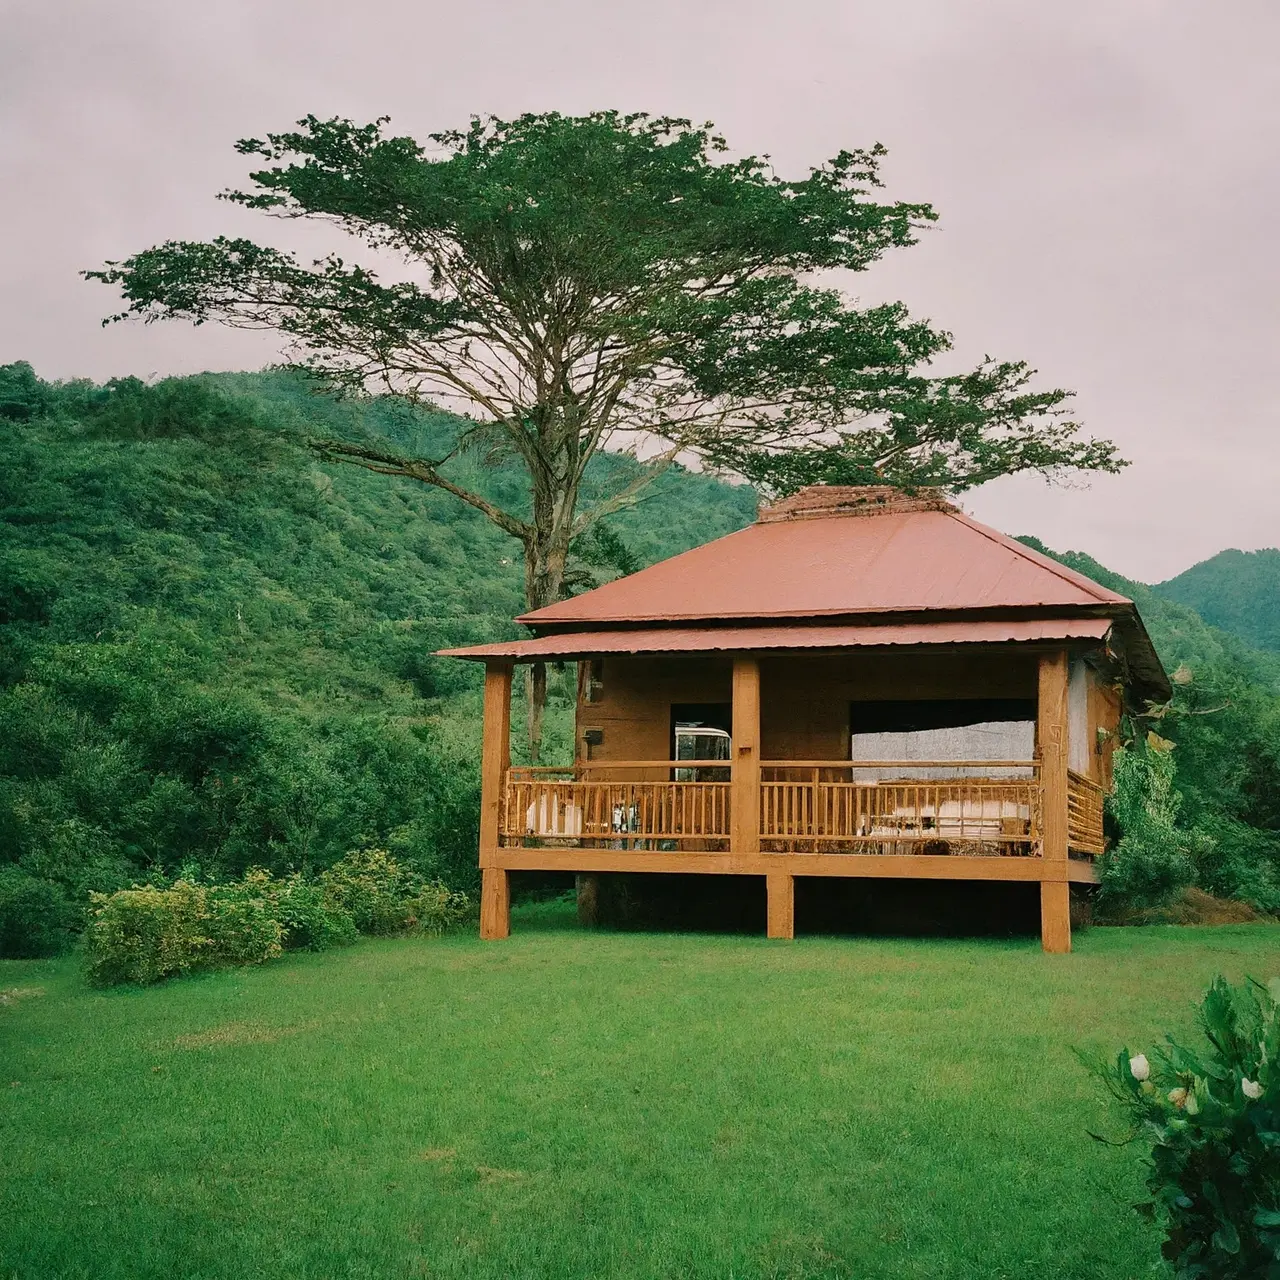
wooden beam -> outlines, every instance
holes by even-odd
[[[732,690],[732,735],[730,841],[733,854],[749,858],[760,853],[760,668],[758,660],[751,656],[736,656],[733,663]]]
[[[1041,654],[1039,665],[1037,733],[1037,746],[1041,764],[1042,810],[1041,832],[1044,873],[1041,888],[1042,945],[1045,951],[1063,953],[1071,950],[1068,885],[1068,656],[1064,648]]]
[[[510,897],[509,872],[503,868],[487,866],[482,869],[481,907],[480,914],[480,936],[482,940],[498,940],[508,938],[510,931]]]
[[[767,899],[767,937],[774,939],[794,939],[794,876],[786,873],[771,873],[766,875]]]
[[[771,875],[776,873],[822,877],[1041,882],[1047,871],[1039,857],[899,855],[784,854],[752,854],[595,849],[537,848],[503,848],[498,851],[496,865],[512,870],[545,871]],[[1072,863],[1068,872],[1057,872],[1059,878],[1087,880],[1091,869],[1085,864]]]
[[[508,661],[493,661],[486,664],[484,686],[481,776],[481,806],[479,852],[480,867],[495,865],[494,858],[498,850],[502,799],[506,773],[510,763],[510,726],[512,678],[513,664]]]

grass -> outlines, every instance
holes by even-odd
[[[582,932],[555,906],[518,911],[511,941],[483,945],[469,937],[384,942],[141,990],[90,991],[73,961],[0,963],[0,1122],[0,1276],[5,1280],[297,1277],[929,1277],[1134,1277],[1152,1275],[1158,1240],[1129,1206],[1141,1196],[1140,1149],[1098,1145],[1085,1131],[1116,1128],[1101,1091],[1072,1054],[1151,1046],[1166,1029],[1185,1029],[1210,977],[1280,972],[1274,925],[1095,930],[1079,937],[1072,957],[1043,957],[1034,942],[806,938],[783,945],[755,938]]]

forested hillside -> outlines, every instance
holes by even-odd
[[[1152,588],[1158,595],[1190,607],[1211,624],[1236,634],[1257,648],[1280,653],[1280,550],[1272,548],[1250,552],[1228,549],[1188,569],[1181,574]]]
[[[478,670],[430,655],[435,648],[510,635],[522,602],[520,547],[475,512],[438,490],[318,460],[304,445],[307,434],[388,437],[407,451],[446,454],[455,420],[378,403],[335,403],[280,373],[51,386],[20,365],[0,369],[0,883],[47,882],[73,901],[150,876],[237,874],[249,866],[319,869],[364,842],[386,846],[411,865],[465,890],[475,881],[479,717]],[[1202,836],[1200,877],[1210,887],[1280,909],[1280,662],[1207,625],[1194,611],[1071,553],[1063,560],[1136,598],[1169,669],[1185,668],[1160,731],[1177,743],[1178,784],[1187,797],[1180,820]],[[747,524],[756,509],[752,491],[677,470],[577,552],[572,568],[578,586],[654,561]],[[570,752],[571,673],[553,673],[546,756],[554,761]],[[466,456],[451,463],[460,478],[511,505],[520,499],[516,474]],[[600,468],[634,467],[628,457],[599,458]]]
[[[430,656],[436,648],[510,635],[522,604],[521,548],[477,513],[439,490],[314,460],[304,435],[381,433],[417,450],[447,452],[453,420],[380,405],[333,403],[285,375],[241,375],[93,385],[42,383],[21,365],[0,373],[0,858],[58,882],[76,898],[157,872],[235,873],[254,863],[277,869],[324,866],[363,840],[385,844],[416,866],[464,888],[473,880],[479,723],[478,672],[472,665]],[[669,555],[749,522],[755,494],[676,471],[579,553],[574,568],[581,583]],[[547,754],[569,751],[567,675],[553,678]],[[475,485],[514,504],[513,475],[465,458],[453,465]],[[601,466],[634,466],[626,457],[610,457]]]

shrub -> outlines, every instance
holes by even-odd
[[[94,984],[102,986],[128,982],[152,983],[167,977],[186,973],[207,961],[212,943],[204,928],[208,917],[207,892],[203,887],[180,880],[168,888],[146,886],[104,894],[91,894],[91,918],[84,937],[88,977]]]
[[[359,933],[351,915],[337,902],[328,897],[322,886],[296,873],[276,883],[275,896],[275,912],[284,930],[283,943],[286,949],[323,950],[355,941]]]
[[[1280,978],[1265,988],[1254,982],[1237,989],[1218,977],[1199,1007],[1199,1021],[1208,1050],[1191,1050],[1170,1039],[1153,1061],[1124,1051],[1102,1076],[1133,1119],[1135,1139],[1141,1133],[1151,1142],[1147,1182],[1153,1200],[1143,1208],[1154,1216],[1167,1235],[1162,1250],[1180,1280],[1233,1280],[1280,1275],[1280,1015]]]
[[[70,940],[74,911],[61,886],[33,875],[18,866],[0,866],[0,958],[37,958],[57,954],[66,948]]]
[[[1106,912],[1162,906],[1195,880],[1193,854],[1199,851],[1204,839],[1176,826],[1182,798],[1174,788],[1174,762],[1170,751],[1147,748],[1121,748],[1115,752],[1115,787],[1107,805],[1121,832],[1120,840],[1100,860],[1099,906]]]
[[[471,900],[438,882],[425,883],[382,850],[361,850],[350,854],[314,881],[297,872],[279,881],[261,867],[249,871],[239,881],[203,885],[181,878],[171,886],[138,886],[111,894],[93,894],[92,916],[85,938],[89,979],[100,986],[126,982],[150,983],[198,968],[262,963],[279,955],[287,948],[319,950],[354,941],[358,933],[387,934],[409,932],[440,933],[471,915]]]
[[[423,886],[417,894],[408,903],[412,916],[409,927],[419,932],[431,934],[440,934],[466,921],[472,913],[471,899],[463,893],[452,891],[442,883],[437,881]]]
[[[351,918],[360,934],[387,935],[407,931],[416,919],[411,902],[421,890],[419,879],[385,850],[371,848],[351,851],[321,875],[320,879],[327,902],[344,910]]]
[[[268,872],[256,870],[248,873],[240,882],[210,886],[206,891],[204,928],[210,940],[209,963],[233,966],[261,963],[282,954],[285,929],[277,914],[276,886]]]

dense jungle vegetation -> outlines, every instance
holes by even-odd
[[[85,896],[150,877],[238,875],[253,865],[279,873],[324,869],[350,849],[376,843],[419,872],[465,891],[474,887],[480,691],[475,667],[430,656],[436,648],[509,636],[523,600],[519,546],[473,511],[437,489],[318,461],[305,445],[308,433],[357,439],[378,436],[424,456],[446,454],[457,420],[378,402],[333,402],[287,374],[210,375],[145,384],[135,379],[48,384],[21,363],[0,370],[0,955],[29,947],[34,917],[47,947],[74,927]],[[1215,892],[1280,911],[1280,660],[1206,624],[1193,610],[1071,553],[1062,559],[1136,599],[1178,689],[1158,732],[1175,745],[1179,872]],[[753,491],[677,469],[575,551],[570,579],[580,589],[734,530],[754,517]],[[553,672],[544,756],[553,760],[570,752],[572,675]],[[468,485],[518,506],[517,473],[468,454],[450,464]],[[614,454],[598,458],[592,483],[605,485],[634,462]]]

